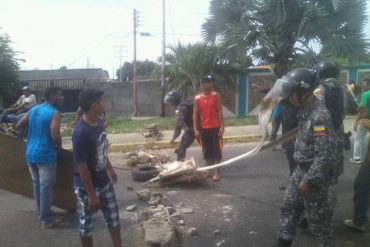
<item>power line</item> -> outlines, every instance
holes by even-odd
[[[88,54],[90,50],[99,46],[105,41],[112,36],[114,35],[112,34],[110,34],[105,37],[105,38],[101,40],[97,43],[88,49],[84,51],[84,52],[71,62],[66,66],[69,67],[75,63]],[[131,34],[131,32],[129,32],[124,36],[127,36]]]

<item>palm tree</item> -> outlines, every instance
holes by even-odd
[[[234,86],[237,73],[241,72],[247,68],[247,66],[251,65],[251,59],[245,55],[236,55],[231,58],[233,59],[225,59],[220,56],[220,49],[215,46],[210,46],[203,43],[183,45],[179,42],[176,47],[171,47],[172,53],[167,56],[166,60],[168,61],[167,72],[169,80],[167,84],[169,88],[178,90],[185,96],[190,91],[191,94],[198,91],[199,87],[199,82],[204,75],[210,73],[216,77],[216,87]]]
[[[320,46],[320,55],[346,57],[352,62],[358,61],[364,55],[369,44],[363,31],[366,20],[366,0],[212,0],[210,4],[210,16],[202,26],[204,39],[210,44],[218,44],[225,51],[233,51],[233,53],[243,53],[250,56],[259,63],[268,63],[276,76],[281,77],[300,60],[308,58],[314,64],[317,47]]]

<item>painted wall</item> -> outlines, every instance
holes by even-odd
[[[266,88],[271,88],[276,80],[277,79],[268,69],[264,68],[253,68],[249,69],[247,74],[240,74],[238,77],[238,87],[239,89],[236,93],[236,112],[238,116],[245,116],[256,113],[253,111],[260,101],[263,96],[262,94],[254,92],[253,88],[251,86],[252,82]],[[370,78],[370,64],[365,64],[363,65],[349,66],[345,67],[342,70],[338,79],[340,83],[344,84],[351,80],[355,81],[359,85],[364,78]]]

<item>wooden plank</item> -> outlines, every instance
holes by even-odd
[[[25,156],[26,143],[22,139],[1,133],[0,134],[0,188],[15,193],[20,194],[33,199],[32,182]],[[75,211],[76,205],[76,200],[73,189],[73,164],[72,153],[71,151],[62,149],[58,154],[57,171],[56,183],[54,187],[53,200],[53,205],[69,211]]]

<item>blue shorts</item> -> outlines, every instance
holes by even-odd
[[[100,210],[102,211],[105,222],[108,228],[114,227],[120,225],[119,215],[119,211],[115,195],[114,189],[112,183],[110,183],[102,189],[95,189],[95,191],[100,200]],[[82,187],[75,187],[75,194],[77,198],[77,210],[79,214],[79,233],[81,237],[91,236],[94,228],[94,221],[93,217],[95,212],[88,209],[88,198],[86,190]]]

